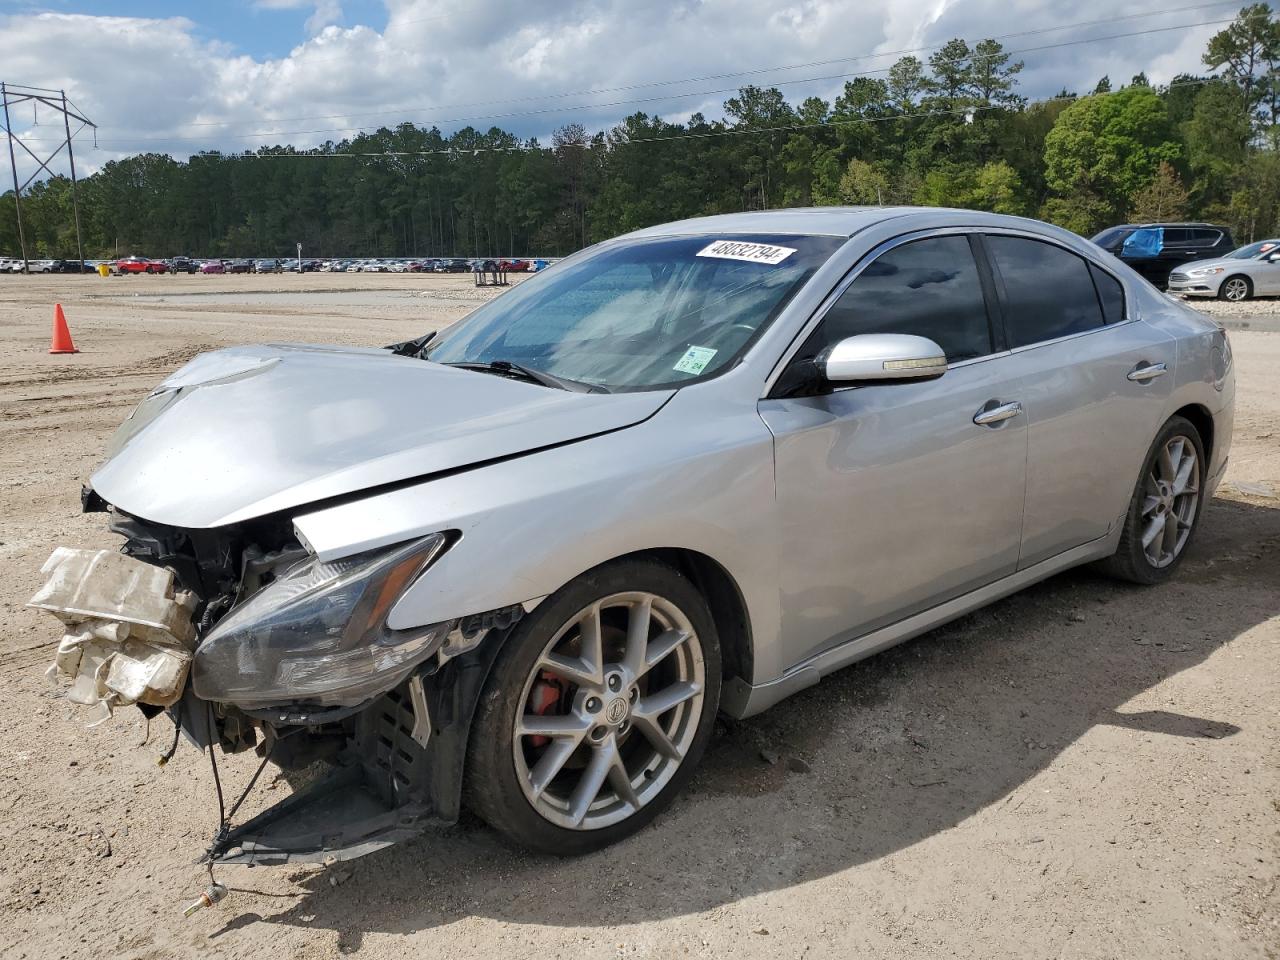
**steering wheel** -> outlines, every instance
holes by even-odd
[[[723,340],[727,334],[736,329],[745,332],[748,338],[756,333],[756,327],[743,322],[713,321],[702,326],[687,338],[687,345],[696,345],[717,344]],[[710,331],[718,331],[713,336]]]

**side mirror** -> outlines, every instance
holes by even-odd
[[[827,381],[842,384],[927,379],[937,378],[947,371],[947,358],[939,344],[925,337],[901,334],[865,334],[847,338],[837,342],[818,358],[818,370]]]
[[[1276,251],[1267,255],[1267,261],[1273,263],[1280,262],[1280,251]]]

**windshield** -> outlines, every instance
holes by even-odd
[[[490,363],[504,361],[612,391],[678,386],[728,368],[824,261],[845,241],[836,237],[752,235],[704,235],[626,241],[604,246],[586,256],[542,272],[442,332],[428,350],[427,359],[441,363]]]
[[[1280,241],[1273,239],[1258,242],[1241,247],[1224,256],[1225,258],[1245,260],[1259,257],[1276,249]]]

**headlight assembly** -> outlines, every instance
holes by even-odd
[[[386,617],[394,603],[445,547],[445,534],[435,534],[411,543],[326,563],[312,557],[300,562],[229,613],[206,636],[197,648],[193,665],[194,691],[203,699],[253,708],[303,702],[325,706],[352,706],[398,684],[420,663],[440,647],[453,622],[395,631],[386,626]]]
[[[1201,268],[1188,271],[1188,276],[1195,277],[1205,277],[1215,275],[1224,272],[1225,268],[1221,267],[1212,267],[1208,268]]]

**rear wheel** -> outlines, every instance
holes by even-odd
[[[1117,577],[1141,584],[1153,584],[1168,579],[1181,561],[1194,535],[1201,511],[1204,474],[1207,465],[1202,440],[1195,426],[1182,417],[1173,417],[1164,426],[1147,455],[1130,504],[1117,552],[1103,563],[1103,569]]]
[[[643,560],[613,563],[587,573],[542,603],[519,624],[486,684],[469,742],[466,786],[469,806],[499,832],[517,843],[542,852],[567,856],[589,852],[624,839],[650,822],[686,785],[707,744],[718,705],[721,663],[714,625],[704,598],[684,576],[664,564]]]
[[[1235,275],[1226,279],[1222,284],[1219,290],[1219,298],[1225,300],[1233,302],[1239,302],[1249,299],[1252,295],[1252,283],[1246,276]]]

